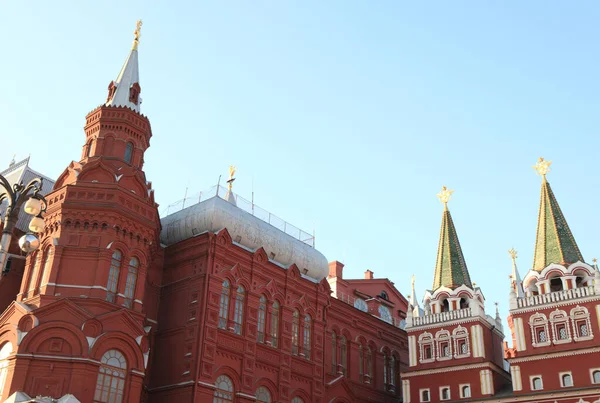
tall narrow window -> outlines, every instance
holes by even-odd
[[[39,252],[32,256],[31,264],[30,275],[27,288],[27,292],[29,297],[33,296],[33,290],[35,289],[36,279],[38,275],[39,267],[41,263],[42,258],[42,254],[43,253]]]
[[[47,283],[47,281],[45,278],[50,268],[51,258],[50,260],[52,253],[52,247],[48,247],[46,250],[44,257],[44,261],[42,267],[42,271],[39,277],[39,282],[38,286],[40,286]]]
[[[335,332],[335,331],[332,332],[331,341],[331,349],[332,353],[331,358],[331,372],[332,374],[336,374],[337,370],[337,336]]]
[[[240,285],[237,289],[235,297],[234,318],[234,332],[239,335],[243,334],[242,333],[243,327],[243,315],[244,307],[245,291],[244,287]]]
[[[234,391],[233,384],[230,378],[224,375],[221,375],[216,379],[213,403],[229,403],[233,402]]]
[[[120,269],[122,256],[120,251],[115,250],[112,256],[111,263],[107,285],[107,296],[106,300],[110,302],[114,302],[115,300],[116,292]]]
[[[292,354],[297,355],[298,355],[299,351],[299,313],[296,309],[293,313],[292,332]]]
[[[124,388],[127,366],[124,356],[118,350],[109,350],[103,355],[97,379],[97,383],[95,393],[94,402],[109,403],[121,403],[123,400]]]
[[[8,365],[9,363],[7,359],[12,351],[13,349],[11,342],[5,342],[0,350],[0,398],[2,398],[6,382],[8,371]]]
[[[229,306],[230,284],[228,280],[225,280],[222,284],[222,290],[220,299],[219,322],[218,327],[222,329],[226,329],[227,327]]]
[[[358,361],[359,367],[359,375],[361,376],[361,380],[362,382],[362,377],[364,373],[364,359],[363,348],[362,344],[359,344],[358,351],[359,349],[359,363]]]
[[[257,339],[259,343],[264,343],[265,339],[265,333],[266,311],[266,298],[262,294],[260,298],[259,305],[257,323]]]
[[[340,339],[340,363],[342,367],[342,372],[345,376],[346,375],[347,361],[347,346],[346,339],[343,335]]]
[[[311,355],[311,319],[310,315],[306,314],[304,319],[303,344],[303,352],[306,359],[310,359]]]
[[[395,386],[396,374],[396,361],[395,357],[392,355],[391,354],[390,359],[389,368],[390,366],[389,375],[389,383],[391,386]]]
[[[125,162],[130,163],[131,163],[133,154],[133,144],[130,142],[128,142],[126,146],[124,158]]]
[[[372,360],[373,362],[372,351],[371,349],[368,345],[366,348],[366,365],[365,374],[369,376],[369,378],[372,378],[373,373],[372,368]]]
[[[543,389],[542,379],[540,377],[536,377],[532,379],[532,390],[539,390]]]
[[[270,330],[271,340],[271,345],[274,347],[278,347],[279,323],[280,313],[280,309],[278,301],[274,301],[272,306],[271,317],[271,326]]]
[[[384,387],[389,384],[388,379],[388,358],[387,353],[384,353],[383,360],[383,371],[384,383]]]
[[[561,381],[562,387],[569,387],[573,386],[573,382],[571,374],[563,374],[561,377]]]
[[[125,296],[125,307],[131,308],[135,293],[136,284],[138,271],[139,262],[137,258],[134,257],[130,259],[127,277],[126,281]]]

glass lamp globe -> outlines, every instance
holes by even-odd
[[[19,239],[19,248],[26,253],[30,253],[34,251],[39,248],[40,244],[40,239],[39,241],[38,237],[31,233],[27,233]]]
[[[43,218],[39,217],[35,217],[33,218],[32,218],[29,225],[29,229],[34,233],[39,233],[43,231],[45,227],[45,223]]]
[[[40,200],[37,199],[32,197],[27,200],[24,207],[24,211],[28,214],[36,216],[40,213],[42,205]]]

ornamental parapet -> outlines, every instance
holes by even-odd
[[[517,309],[546,304],[579,299],[597,295],[593,286],[589,286],[587,287],[583,287],[564,290],[543,294],[523,297],[517,299]]]
[[[456,310],[437,313],[435,314],[427,314],[423,316],[419,317],[412,317],[412,327],[428,325],[432,324],[445,322],[467,318],[472,317],[473,315],[471,308],[464,308],[462,309]]]

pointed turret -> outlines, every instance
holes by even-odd
[[[123,106],[128,107],[140,113],[141,97],[140,99],[141,88],[139,82],[138,49],[142,21],[140,19],[137,23],[134,33],[134,41],[130,52],[116,80],[111,82],[108,89],[109,92],[106,103],[107,106]]]
[[[444,205],[441,229],[434,280],[432,291],[444,286],[450,288],[456,288],[462,285],[466,285],[471,288],[473,287],[470,278],[454,224],[450,213],[447,207],[447,204],[454,190],[449,190],[444,186],[441,191],[437,196]]]
[[[549,265],[553,263],[566,265],[580,261],[583,262],[583,258],[571,232],[565,218],[553,193],[549,183],[546,178],[546,174],[550,171],[550,165],[552,162],[540,158],[538,162],[534,167],[538,174],[542,176],[541,196],[538,220],[537,232],[533,266],[533,270],[540,271]]]
[[[511,286],[514,291],[516,297],[520,298],[524,297],[524,292],[519,272],[517,267],[516,260],[518,254],[516,250],[513,248],[508,251],[511,257],[512,261],[512,269],[511,282]]]

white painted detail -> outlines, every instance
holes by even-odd
[[[410,388],[410,381],[408,380],[403,380],[402,382],[403,402],[406,403],[411,403]]]
[[[416,340],[416,336],[409,336],[408,338],[409,352],[409,366],[413,367],[417,365],[417,351]]]
[[[512,383],[513,391],[518,391],[522,390],[522,381],[520,369],[520,366],[511,366],[510,372],[511,374]]]
[[[143,336],[141,335],[137,337],[135,338],[137,339],[135,339],[138,345],[141,345],[142,338]]]
[[[106,104],[108,106],[124,106],[132,109],[139,113],[140,111],[140,101],[137,105],[130,101],[130,87],[134,84],[139,82],[138,53],[137,49],[132,49],[125,62],[117,78],[114,83],[116,89],[113,96]]]

